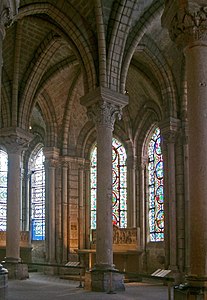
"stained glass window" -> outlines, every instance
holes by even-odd
[[[32,170],[31,181],[31,209],[32,229],[32,240],[44,240],[45,238],[45,173],[44,162],[45,158],[43,153],[43,149],[40,149],[37,154],[33,157],[34,165],[33,163],[34,169]]]
[[[6,231],[7,212],[7,182],[8,164],[8,156],[6,152],[2,150],[0,150],[0,231]]]
[[[149,221],[150,241],[155,242],[164,240],[164,202],[163,179],[163,158],[161,148],[161,142],[160,129],[156,128],[153,134],[149,143],[148,150],[148,167],[149,189]]]
[[[117,139],[113,138],[112,141],[112,216],[113,224],[122,228],[127,227],[127,173],[126,158],[127,158],[125,149],[121,143]],[[97,146],[95,145],[91,153],[91,197],[91,228],[94,229],[96,228],[96,203],[97,181]]]

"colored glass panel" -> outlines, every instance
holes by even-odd
[[[127,158],[125,149],[121,143],[117,139],[113,138],[112,141],[112,220],[113,224],[122,228],[127,227],[127,173],[126,158]],[[94,229],[96,228],[96,203],[97,181],[97,146],[95,145],[91,153],[91,169],[90,173],[91,177],[91,228]]]
[[[8,156],[6,152],[2,150],[0,150],[0,231],[6,231],[7,212],[7,183],[8,165]]]
[[[148,150],[148,177],[149,183],[148,187],[149,197],[148,201],[149,205],[149,219],[150,241],[156,242],[164,240],[164,200],[163,177],[164,170],[163,165],[163,159],[161,147],[161,142],[160,129],[156,128],[149,143]]]
[[[44,240],[45,238],[45,173],[44,162],[45,158],[42,150],[41,148],[33,159],[34,163],[34,170],[32,171],[31,182],[31,211],[32,225],[31,223],[32,229],[32,239],[35,240]]]

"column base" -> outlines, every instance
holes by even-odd
[[[115,291],[123,291],[125,290],[124,281],[124,275],[119,273],[114,272],[112,272],[117,270],[113,269],[98,269],[97,267],[91,271],[91,289],[92,291],[101,292],[107,292],[111,293]]]
[[[21,264],[13,262],[7,262],[7,260],[4,264],[4,266],[8,271],[8,278],[10,279],[14,279],[21,280],[29,278],[28,267],[26,264]]]

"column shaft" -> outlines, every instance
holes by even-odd
[[[177,229],[176,222],[177,217],[176,210],[176,200],[175,179],[175,147],[174,143],[170,142],[172,143],[168,143],[167,147],[168,149],[168,164],[167,162],[168,170],[168,183],[169,213],[169,227],[170,237],[169,241],[170,257],[169,256],[170,262],[169,260],[170,266],[168,267],[172,270],[177,270],[177,234],[176,227]]]
[[[21,189],[21,172],[20,167],[21,155],[18,153],[8,153],[8,185],[7,208],[7,227],[6,246],[7,244],[6,251],[6,256],[7,260],[18,261],[20,260],[20,203],[21,197],[20,193]]]
[[[85,197],[86,201],[85,206],[85,228],[86,244],[86,248],[90,248],[90,207],[89,203],[90,195],[90,166],[88,166],[85,171],[85,188],[86,186]]]
[[[46,169],[46,201],[47,217],[46,224],[47,222],[46,228],[47,226],[46,234],[46,238],[48,250],[48,254],[47,252],[49,262],[55,262],[55,167],[51,165],[49,165]]]
[[[84,171],[83,166],[80,166],[79,169],[79,210],[78,208],[79,214],[78,230],[79,234],[79,248],[81,249],[85,248],[85,222],[84,205],[84,198],[83,194],[84,180]]]
[[[133,157],[128,159],[128,195],[127,214],[127,226],[130,227],[134,227],[138,226],[136,224],[136,177],[135,173],[136,171],[135,166],[135,162]]]
[[[185,51],[186,59],[187,78],[188,86],[188,103],[189,155],[189,174],[190,210],[190,271],[192,275],[196,274],[202,276],[207,275],[207,262],[206,258],[207,240],[207,218],[205,217],[207,214],[207,204],[206,200],[207,194],[207,187],[206,183],[207,173],[207,137],[206,139],[207,129],[207,71],[205,62],[207,58],[207,42],[205,43],[200,41],[189,46]]]
[[[56,260],[56,166],[58,161],[59,155],[59,150],[56,148],[44,148],[45,162],[45,174],[46,188],[45,192],[46,198],[46,232],[45,232],[47,260],[53,264]]]
[[[64,164],[62,168],[62,236],[63,246],[62,244],[63,250],[62,249],[63,253],[62,255],[64,257],[62,258],[63,262],[67,262],[68,260],[68,251],[69,253],[68,246],[68,205],[68,192],[67,188],[68,188],[67,184],[68,178],[68,168],[66,164]]]
[[[110,267],[113,263],[113,252],[112,248],[113,238],[112,213],[112,129],[105,126],[98,125],[97,128],[97,211],[96,250],[96,263],[99,267],[102,266]]]

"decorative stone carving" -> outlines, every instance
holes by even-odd
[[[21,153],[21,151],[26,150],[29,144],[29,143],[33,137],[34,136],[30,133],[25,131],[20,128],[4,128],[0,130],[0,144],[4,146],[6,146],[5,147],[9,153]]]
[[[102,87],[98,87],[93,91],[88,94],[81,99],[81,104],[87,107],[89,120],[90,119],[95,122],[96,126],[102,125],[110,128],[113,130],[115,119],[117,115],[120,119],[122,115],[122,109],[127,103],[128,105],[128,96],[113,91],[107,88]]]
[[[17,0],[3,0],[1,1],[0,2],[0,32],[3,38],[4,38],[5,34],[5,27],[6,27],[10,26],[13,20],[13,17],[17,14],[19,5],[19,1]]]
[[[122,115],[121,109],[119,106],[114,104],[103,101],[104,102],[97,103],[92,105],[88,110],[88,116],[96,125],[97,126],[101,125],[104,126],[111,128],[113,130],[116,117],[117,115],[120,120]]]
[[[176,42],[179,47],[183,48],[187,45],[192,42],[201,41],[207,41],[207,6],[201,6],[195,3],[189,3],[182,7],[181,8],[181,3],[179,8],[175,7],[170,9],[167,5],[163,16],[163,24],[168,28],[171,39]],[[171,13],[171,17],[167,16]]]
[[[140,233],[139,228],[120,228],[114,225],[113,226],[113,250],[132,250],[139,249],[140,245],[139,246],[140,240]],[[91,245],[93,249],[96,244],[96,229],[92,230],[92,243]]]

